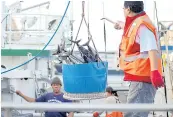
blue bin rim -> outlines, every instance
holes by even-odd
[[[62,64],[62,66],[72,66],[77,65],[81,66],[81,65],[94,64],[103,63],[105,66],[105,62],[107,64],[109,63],[107,61],[103,61],[101,62],[93,62],[85,63],[73,64]]]

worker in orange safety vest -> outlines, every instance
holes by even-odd
[[[119,63],[120,67],[124,72],[124,81],[128,81],[130,82],[129,91],[127,98],[127,103],[153,103],[154,101],[155,94],[157,89],[165,85],[164,84],[162,77],[162,72],[161,57],[159,44],[158,40],[157,31],[155,27],[152,23],[152,22],[144,10],[144,6],[143,1],[125,1],[124,4],[124,14],[126,19],[124,23],[120,21],[116,22],[114,26],[115,29],[123,29],[124,31],[121,42],[119,48],[119,56],[120,54]],[[148,117],[149,112],[126,112],[125,114],[124,112],[124,117]]]

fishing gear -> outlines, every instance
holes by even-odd
[[[68,60],[69,58],[71,63],[75,63],[72,61],[71,60],[74,59],[81,62],[85,63],[92,62],[97,62],[102,61],[101,58],[100,58],[96,48],[89,29],[89,22],[88,25],[85,18],[84,9],[84,2],[82,2],[82,19],[80,23],[76,37],[74,41],[72,40],[68,40],[71,41],[73,43],[71,51],[71,55],[69,52],[65,51],[65,46],[63,46],[63,48],[60,46],[58,46],[57,52],[54,54],[52,55],[59,55],[59,57],[64,61],[66,61],[66,63],[70,63],[68,62],[70,61],[67,62],[67,58]],[[80,45],[79,42],[82,40],[77,40],[80,29],[83,21],[84,21],[86,26],[88,30],[88,41],[84,44]],[[81,56],[83,59],[84,60],[80,60],[73,55],[73,51],[76,44],[78,48],[78,52],[79,51]],[[92,41],[94,48],[94,49],[89,45],[90,41]],[[86,47],[88,48],[85,48]],[[106,50],[105,51],[106,53]],[[63,53],[64,52],[66,53]]]
[[[92,37],[91,33],[89,29],[89,22],[88,24],[85,18],[85,14],[84,9],[85,3],[86,2],[82,1],[82,16],[80,24],[76,35],[75,40],[68,40],[72,42],[72,46],[71,51],[68,51],[69,56],[71,56],[75,57],[73,52],[74,50],[75,45],[76,45],[83,63],[77,64],[63,64],[63,71],[62,69],[64,88],[65,92],[64,93],[64,98],[68,99],[77,100],[88,100],[93,99],[104,98],[105,96],[105,92],[107,80],[108,63],[104,61],[103,62],[99,56],[99,55]],[[88,30],[88,41],[85,43],[80,45],[81,39],[79,40],[77,39],[83,22],[83,20]],[[90,43],[91,41],[94,47],[93,49],[90,45]]]

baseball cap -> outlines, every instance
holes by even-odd
[[[60,84],[62,87],[62,83],[60,79],[58,78],[60,77],[54,77],[52,81],[51,80],[51,85],[54,84]]]

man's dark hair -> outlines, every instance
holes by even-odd
[[[112,87],[108,86],[106,89],[106,92],[113,94],[113,95],[118,97],[117,91],[114,91]]]
[[[106,88],[106,92],[111,93],[112,95],[113,88],[109,86]]]
[[[144,5],[143,1],[125,1],[124,4],[125,9],[126,8],[130,8],[131,11],[135,13],[139,13],[143,11],[144,9]]]

